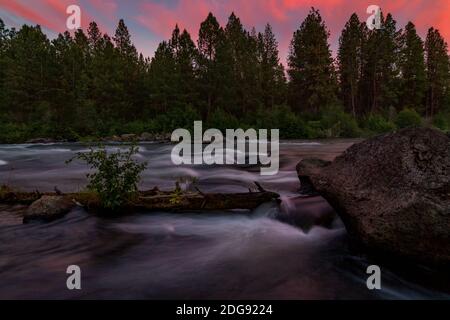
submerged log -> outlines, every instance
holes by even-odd
[[[179,189],[172,191],[161,191],[157,188],[146,191],[140,191],[136,197],[128,201],[121,209],[134,210],[159,211],[168,211],[172,212],[185,211],[200,211],[246,209],[251,210],[256,208],[263,203],[278,199],[280,197],[277,193],[266,191],[257,184],[259,192],[237,193],[204,193],[197,189],[197,192],[184,192]],[[76,203],[84,207],[88,210],[99,211],[103,210],[100,199],[97,194],[90,192],[69,193],[65,194],[58,192],[51,193],[29,192],[17,192],[7,188],[2,188],[0,191],[0,203],[7,204],[19,204],[30,205],[43,198],[61,197]]]

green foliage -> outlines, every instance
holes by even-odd
[[[357,122],[353,117],[346,113],[339,107],[326,108],[322,113],[322,117],[320,121],[322,129],[325,131],[328,137],[359,137],[361,133]]]
[[[284,139],[307,138],[309,137],[309,131],[307,126],[300,116],[291,111],[289,107],[285,105],[280,106],[276,106],[272,109],[266,110],[260,110],[256,117],[258,119],[256,127],[260,128],[275,129],[280,129],[280,138]]]
[[[4,143],[17,143],[22,142],[26,140],[28,135],[27,130],[25,125],[16,124],[12,123],[0,123],[0,140]]]
[[[363,123],[363,127],[369,130],[370,132],[378,134],[390,132],[395,130],[396,128],[395,124],[389,121],[382,116],[380,115],[369,115]]]
[[[83,161],[95,172],[88,173],[87,177],[89,181],[87,188],[91,191],[98,193],[103,207],[112,210],[118,209],[135,196],[138,190],[138,184],[141,172],[146,169],[148,163],[139,163],[132,158],[138,152],[139,148],[133,144],[126,152],[119,151],[112,153],[108,153],[104,146],[97,149],[91,148],[89,152],[83,153],[78,153],[75,158],[69,160],[68,163],[76,159]]]
[[[208,121],[208,126],[212,128],[216,128],[220,130],[224,131],[227,129],[239,128],[239,122],[237,118],[230,113],[226,112],[221,109],[218,109],[212,113],[209,120]]]
[[[422,122],[422,120],[420,116],[415,110],[406,108],[399,113],[396,120],[396,124],[398,128],[417,127],[421,126]]]
[[[123,134],[127,133],[132,134],[142,134],[142,133],[147,131],[147,125],[143,121],[135,120],[135,121],[125,124],[122,128]]]
[[[175,189],[172,193],[169,200],[170,204],[175,205],[177,205],[181,203],[183,199],[183,192],[180,186],[179,182],[176,183],[176,187]]]
[[[448,112],[440,112],[434,117],[433,121],[433,125],[438,128],[444,131],[446,131],[450,130],[450,113]]]

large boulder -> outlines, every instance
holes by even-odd
[[[402,130],[398,132],[377,137],[352,146],[332,163],[313,159],[306,159],[299,163],[297,169],[300,179],[306,185],[302,189],[316,191],[326,199],[339,214],[351,236],[367,247],[383,253],[389,253],[425,262],[449,264],[450,260],[450,138],[441,132],[426,128]]]
[[[24,216],[24,223],[26,223],[35,220],[39,220],[50,221],[59,218],[63,216],[73,209],[75,203],[69,198],[62,196],[43,196],[31,204],[28,208]]]

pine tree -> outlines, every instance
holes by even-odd
[[[115,45],[121,56],[131,58],[137,59],[137,51],[131,41],[131,36],[127,27],[123,19],[121,19],[116,29],[115,34],[113,38]]]
[[[55,126],[58,127],[57,131],[61,131],[72,126],[75,119],[74,110],[77,104],[76,98],[77,94],[77,75],[78,67],[76,64],[76,57],[77,53],[74,49],[75,45],[70,33],[66,31],[64,34],[59,34],[57,38],[52,41],[52,52],[53,56],[52,63],[52,68],[51,85],[50,85],[53,114],[52,115]]]
[[[170,44],[175,59],[177,83],[176,86],[178,94],[178,106],[183,107],[194,103],[194,98],[196,90],[195,80],[195,73],[194,69],[197,64],[198,57],[198,53],[195,45],[191,38],[190,34],[185,30],[181,33],[177,25],[171,38]]]
[[[425,44],[428,87],[427,92],[426,116],[431,118],[443,109],[444,100],[450,89],[449,86],[449,65],[448,48],[447,44],[437,29],[429,28]]]
[[[212,107],[219,93],[218,91],[219,83],[218,85],[217,62],[217,52],[220,45],[224,40],[224,32],[213,13],[209,13],[205,21],[201,23],[198,42],[199,59],[198,63],[199,81],[199,89],[201,92],[201,97],[206,97],[203,99],[206,103],[206,107],[204,113],[204,118],[209,118],[212,111]]]
[[[6,114],[5,101],[6,97],[5,96],[5,89],[4,85],[5,79],[5,71],[7,67],[6,60],[6,54],[10,41],[9,35],[9,31],[6,27],[2,19],[0,19],[0,115],[0,120],[6,118]]]
[[[338,59],[339,73],[340,95],[346,111],[350,113],[355,117],[360,113],[359,90],[362,68],[362,53],[364,42],[364,28],[355,12],[346,24],[339,41]]]
[[[363,48],[363,74],[361,95],[364,99],[364,112],[372,114],[393,108],[398,107],[399,101],[398,97],[399,93],[399,69],[400,43],[399,39],[400,33],[396,28],[396,22],[390,13],[385,18],[381,16],[382,28],[369,31],[366,28],[367,39]]]
[[[88,38],[89,48],[92,55],[96,54],[98,50],[99,50],[102,43],[102,34],[100,31],[96,22],[91,22],[89,25],[87,33],[88,34]]]
[[[46,85],[49,79],[49,70],[48,65],[50,61],[50,42],[39,26],[33,27],[24,25],[11,40],[11,44],[6,56],[8,66],[5,71],[5,81],[4,79],[6,108],[13,112],[15,120],[25,123],[34,118],[39,117],[44,122],[49,122],[48,115],[48,89]]]
[[[312,9],[302,24],[299,30],[295,32],[291,43],[290,52],[288,59],[290,82],[289,87],[289,99],[291,107],[297,112],[306,111],[314,113],[318,113],[320,108],[332,105],[336,102],[336,87],[333,62],[328,42],[329,33],[318,10]]]
[[[224,105],[225,109],[236,114],[240,111],[244,116],[247,111],[245,107],[244,96],[245,84],[244,86],[245,78],[244,65],[247,35],[239,18],[233,12],[229,18],[225,30],[225,43],[224,52],[227,56],[224,62],[227,66],[222,66],[229,70],[224,75],[228,73],[229,77],[227,78],[223,77],[228,81],[221,83],[228,88],[230,96],[229,95],[228,105]]]
[[[201,23],[199,32],[198,47],[199,52],[203,57],[209,61],[214,61],[216,57],[217,48],[220,42],[223,41],[223,30],[220,25],[215,16],[210,12],[207,17],[205,21]]]
[[[153,58],[152,58],[149,71],[150,77],[152,103],[154,106],[156,112],[167,112],[169,107],[174,103],[177,92],[176,83],[176,63],[173,51],[171,47],[167,41],[163,41],[158,47]]]
[[[137,114],[141,113],[141,106],[138,105],[134,99],[135,95],[135,88],[132,84],[138,80],[137,68],[138,56],[137,51],[131,40],[131,36],[127,27],[121,18],[117,27],[113,38],[118,56],[117,67],[117,95],[120,97],[117,101],[115,108],[115,113],[121,118],[127,121],[132,120],[135,116]]]
[[[122,70],[122,66],[116,49],[110,37],[105,33],[102,38],[99,52],[95,56],[90,67],[89,94],[89,100],[92,105],[84,107],[89,114],[95,113],[99,116],[98,127],[98,131],[104,134],[111,134],[108,129],[109,124],[115,119],[120,119],[121,113],[120,108],[124,105],[123,100],[125,100]],[[122,110],[124,112],[133,113],[128,110]]]
[[[284,103],[285,80],[284,69],[279,58],[278,43],[272,30],[271,24],[267,24],[263,34],[258,34],[259,59],[261,71],[261,85],[262,99],[263,103],[266,108],[273,108],[275,104],[280,104]]]
[[[400,66],[401,76],[401,88],[400,99],[401,103],[404,108],[415,109],[417,112],[424,113],[426,85],[426,77],[424,53],[424,44],[421,38],[417,34],[414,24],[410,21],[406,26],[401,38]]]

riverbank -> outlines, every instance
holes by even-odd
[[[141,134],[130,134],[114,135],[100,138],[98,137],[84,137],[77,139],[65,139],[43,138],[35,138],[24,141],[17,143],[36,144],[65,143],[72,142],[96,142],[100,143],[117,142],[170,142],[171,138],[171,134],[167,133],[151,133],[145,132]],[[0,142],[0,144],[8,144],[4,143]]]

